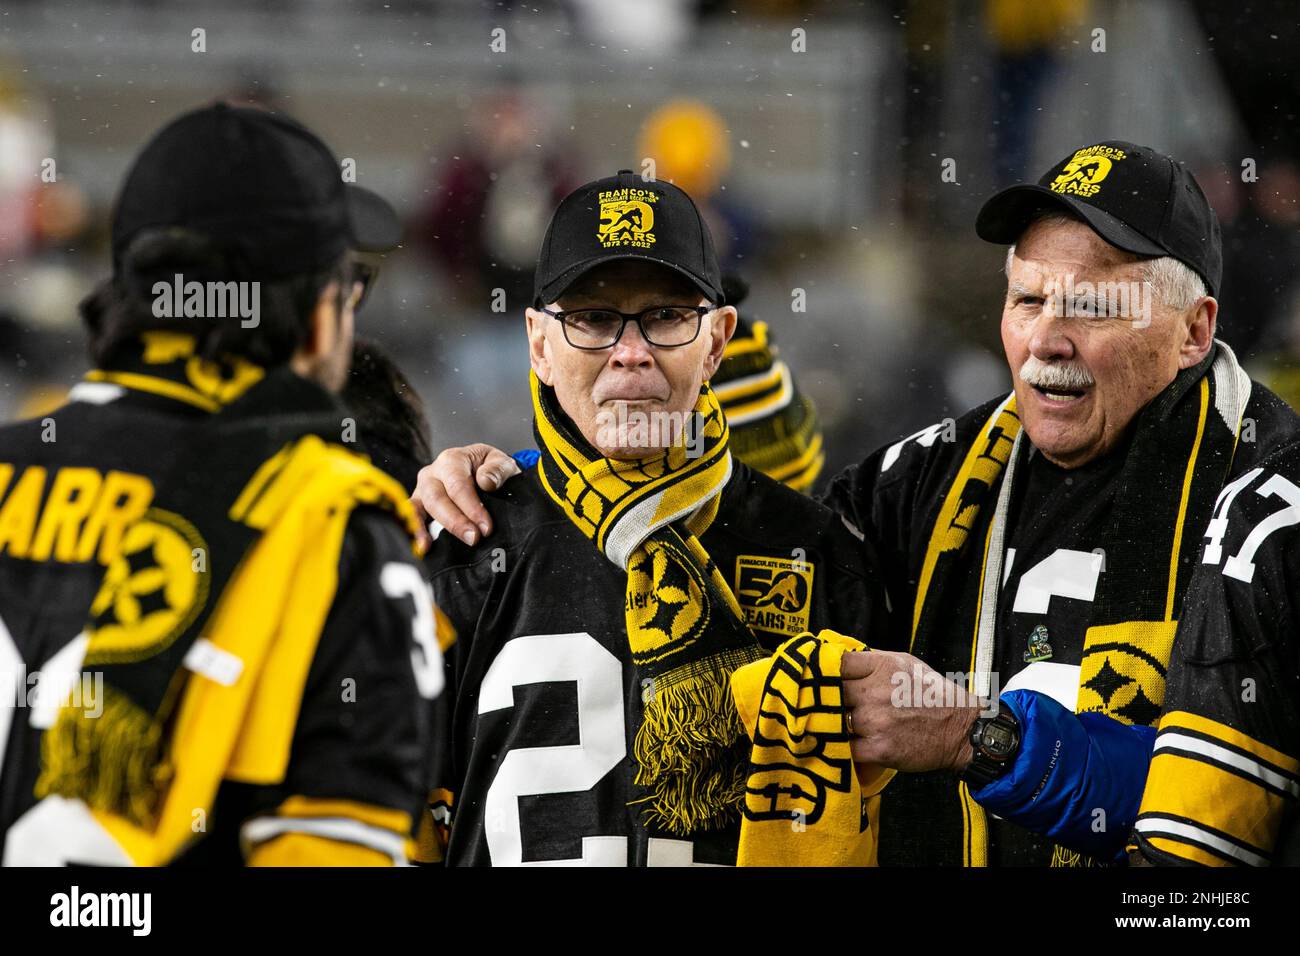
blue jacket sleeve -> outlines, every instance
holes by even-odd
[[[970,794],[983,808],[1020,826],[1053,839],[1062,846],[1105,860],[1118,862],[1124,858],[1125,844],[1138,813],[1156,733],[1156,728],[1126,725],[1102,713],[1075,714],[1044,693],[1019,689],[1002,695],[1000,700],[1014,713],[1020,724],[1022,740],[1015,762],[1002,776]]]

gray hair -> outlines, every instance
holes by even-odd
[[[1161,302],[1175,311],[1188,311],[1202,298],[1209,294],[1202,277],[1182,261],[1169,256],[1163,256],[1145,261],[1142,268],[1144,281],[1150,285]]]
[[[1159,300],[1167,307],[1177,311],[1185,311],[1191,309],[1199,299],[1208,296],[1208,290],[1202,277],[1185,263],[1169,255],[1142,260],[1143,281],[1148,283]],[[1047,212],[1030,221],[1030,225],[1041,223],[1052,225],[1062,225],[1082,220],[1057,212]],[[1016,246],[1012,244],[1008,249],[1004,265],[1004,273],[1009,277]]]

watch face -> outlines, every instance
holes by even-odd
[[[1005,757],[1012,751],[1016,743],[1016,735],[1012,727],[994,721],[985,725],[982,740],[984,749],[991,757]]]

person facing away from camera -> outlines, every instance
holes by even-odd
[[[135,160],[118,197],[112,226],[113,274],[82,306],[94,367],[50,418],[0,428],[0,642],[18,668],[40,676],[40,694],[4,728],[1,826],[6,864],[127,864],[386,865],[402,862],[429,787],[428,709],[443,680],[428,595],[414,555],[414,518],[400,486],[347,446],[342,434],[349,411],[336,397],[348,373],[355,314],[370,274],[353,255],[392,247],[398,236],[397,217],[379,196],[341,182],[336,160],[319,138],[292,120],[270,112],[218,104],[183,115],[160,130]]]

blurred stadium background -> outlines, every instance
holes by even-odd
[[[35,414],[55,404],[86,367],[75,303],[108,271],[107,224],[117,182],[146,136],[176,113],[219,97],[260,102],[296,115],[356,166],[358,181],[388,196],[407,217],[405,245],[389,257],[357,327],[395,355],[428,404],[436,448],[478,438],[513,448],[531,445],[522,318],[536,252],[553,202],[573,185],[655,158],[659,177],[675,179],[706,205],[727,266],[753,286],[742,312],[768,323],[803,390],[815,399],[825,426],[829,475],[881,442],[986,399],[1008,384],[998,339],[1003,253],[973,236],[978,204],[1001,184],[1036,173],[1074,147],[1108,138],[1141,141],[1189,162],[1224,221],[1226,263],[1221,332],[1266,380],[1300,398],[1300,181],[1296,55],[1300,14],[1292,0],[1235,3],[1101,0],[571,0],[547,3],[467,0],[293,0],[282,1],[6,0],[0,12],[0,419]],[[505,312],[493,312],[493,289],[505,289]],[[54,159],[57,182],[41,181],[45,160]],[[193,52],[193,29],[203,29],[206,52]],[[943,179],[944,160],[955,160],[955,183]],[[499,27],[505,51],[490,48]],[[1258,179],[1242,181],[1247,159]]]

